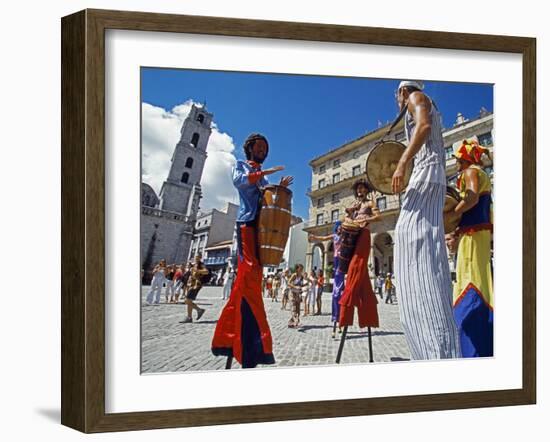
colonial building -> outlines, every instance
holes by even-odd
[[[388,126],[379,128],[311,160],[309,164],[312,169],[312,184],[307,193],[310,198],[309,220],[303,230],[321,236],[331,233],[335,221],[344,219],[345,209],[352,204],[354,197],[351,187],[354,181],[365,176],[366,160],[368,154],[387,132]],[[400,208],[400,197],[396,195],[386,195],[375,193],[377,205],[381,213],[381,221],[370,225],[372,247],[369,266],[372,275],[382,273],[393,272],[393,258],[394,230]],[[452,128],[443,130],[446,155],[446,170],[449,183],[455,185],[458,166],[453,156],[454,147],[464,139],[476,136],[481,145],[493,149],[493,115],[482,108],[478,116],[470,120],[459,114]],[[308,245],[306,269],[321,268],[329,271],[333,267],[334,251],[332,241],[318,241]],[[403,119],[385,139],[394,139],[406,144]],[[492,177],[492,163],[487,163],[485,169]]]
[[[169,264],[185,262],[188,257],[201,195],[201,188],[200,183],[207,155],[206,150],[211,131],[212,115],[203,108],[193,105],[189,114],[182,127],[180,139],[176,145],[172,156],[170,169],[158,196],[150,185],[142,182],[141,197],[141,263],[146,275],[160,259],[165,259]]]
[[[198,253],[203,256],[203,261],[211,270],[217,270],[226,266],[231,254],[234,232],[238,210],[238,206],[229,202],[224,211],[213,209],[205,213],[199,214],[196,220],[193,239],[189,251],[188,260],[192,260],[194,256]]]

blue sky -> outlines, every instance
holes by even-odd
[[[394,120],[398,110],[394,98],[394,93],[399,81],[376,79],[295,75],[142,68],[142,102],[168,111],[190,100],[201,103],[207,102],[207,109],[212,113],[218,130],[232,137],[237,158],[242,158],[242,143],[251,132],[260,132],[266,135],[270,144],[270,154],[264,166],[286,165],[284,174],[294,175],[294,212],[307,220],[309,201],[305,193],[311,182],[311,170],[308,164],[309,160],[362,135],[376,128],[379,120],[384,123]],[[493,110],[493,85],[425,81],[425,92],[435,100],[443,116],[445,127],[451,127],[458,112],[469,118],[476,116],[483,105],[489,112]],[[278,175],[274,175],[271,181],[278,181]]]

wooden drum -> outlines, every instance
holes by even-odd
[[[367,156],[366,165],[366,176],[367,180],[376,191],[385,194],[393,194],[392,187],[392,178],[401,157],[406,148],[405,145],[397,141],[381,141],[374,146]],[[405,189],[408,184],[412,171],[412,163],[409,163],[405,174],[404,181]]]
[[[444,224],[444,229],[446,234],[451,233],[458,227],[461,217],[456,217],[452,216],[454,209],[459,203],[461,200],[460,195],[457,189],[447,185],[443,212]]]
[[[361,232],[361,227],[354,223],[344,222],[341,227],[341,242],[338,257],[339,258],[338,271],[343,273],[347,273],[351,259],[352,259],[359,236]]]
[[[288,237],[291,219],[291,206],[292,192],[286,187],[278,185],[267,185],[263,189],[258,225],[258,239],[260,263],[264,266],[278,266],[281,262]]]

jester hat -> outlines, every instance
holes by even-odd
[[[465,139],[457,150],[454,154],[455,157],[473,164],[480,164],[482,155],[489,152],[487,148],[480,146],[477,140],[473,139]]]

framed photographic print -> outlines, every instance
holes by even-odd
[[[62,423],[84,433],[527,404],[536,400],[535,40],[530,38],[94,10],[84,10],[62,20]]]

